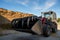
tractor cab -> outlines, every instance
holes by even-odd
[[[56,13],[52,11],[48,11],[50,12],[44,12],[40,13],[42,14],[42,17],[44,17],[50,20],[56,20]]]

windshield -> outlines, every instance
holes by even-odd
[[[46,18],[49,18],[50,16],[50,14],[46,13],[48,14],[44,14],[45,19]]]

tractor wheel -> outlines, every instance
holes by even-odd
[[[52,32],[55,33],[57,32],[57,24],[55,23],[53,24],[54,28],[52,28]]]
[[[14,20],[12,20],[11,24],[13,29],[14,28],[15,28],[16,23],[14,22],[16,22],[15,18]]]
[[[51,32],[51,30],[50,26],[47,25],[43,27],[43,36],[47,37],[50,36]]]

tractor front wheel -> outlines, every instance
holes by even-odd
[[[43,36],[47,37],[50,36],[51,32],[51,29],[49,25],[45,25],[43,28]]]

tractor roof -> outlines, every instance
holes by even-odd
[[[47,11],[49,12],[41,12],[44,14],[56,14],[56,13],[52,11]]]

